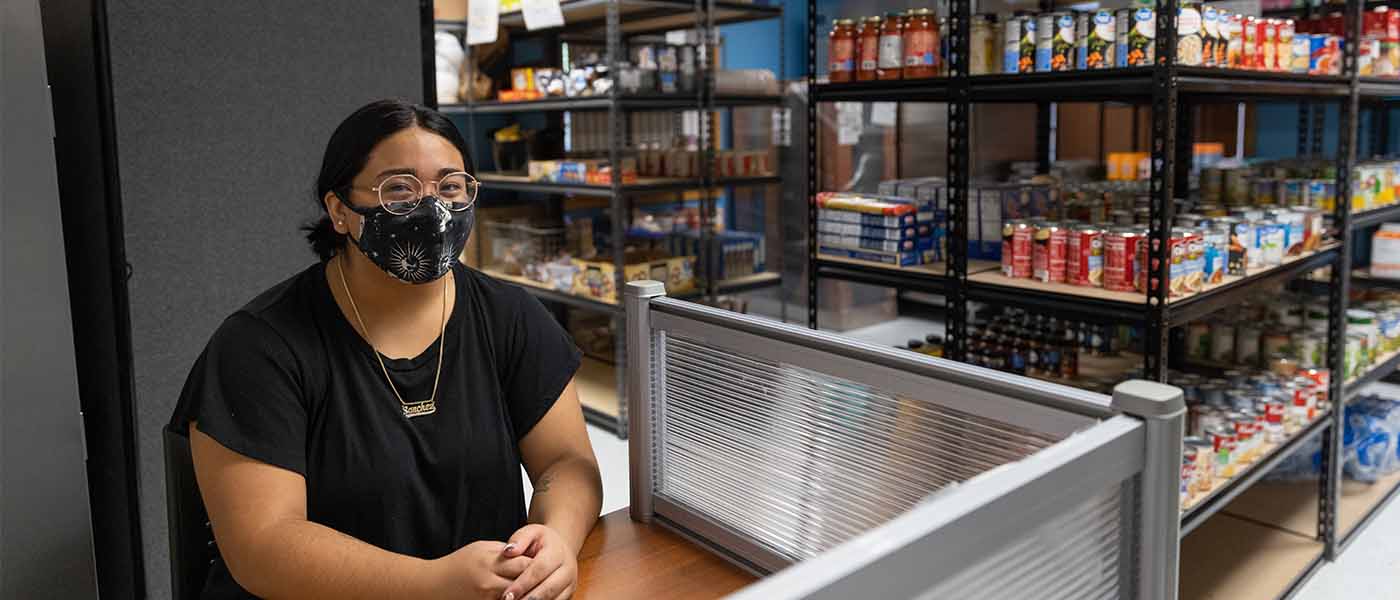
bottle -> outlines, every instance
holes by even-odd
[[[877,80],[900,80],[903,75],[904,49],[903,44],[903,31],[904,19],[898,12],[886,14],[881,26],[879,42],[877,73]]]
[[[1008,351],[1008,370],[1013,373],[1018,374],[1026,374],[1027,368],[1027,347],[1026,340],[1019,335],[1019,330],[1013,330],[1013,336]]]
[[[864,19],[858,35],[856,80],[861,81],[871,81],[876,80],[879,61],[880,33],[882,26],[883,18],[879,16],[872,16]]]
[[[852,19],[836,19],[829,38],[829,81],[833,83],[842,83],[851,81],[855,72],[856,35],[855,24]]]
[[[939,34],[932,10],[926,7],[908,10],[903,29],[903,79],[931,78],[937,75],[940,62]]]
[[[945,357],[944,345],[944,341],[942,337],[932,334],[928,334],[925,338],[926,346],[929,350],[929,354],[936,357]]]

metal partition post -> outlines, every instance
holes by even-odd
[[[629,347],[627,368],[626,395],[632,405],[629,423],[629,451],[630,513],[634,520],[648,522],[652,515],[652,494],[654,487],[653,460],[655,446],[652,442],[653,422],[653,367],[649,306],[651,299],[665,295],[664,285],[659,281],[644,280],[628,282],[625,287],[625,339]]]
[[[1137,597],[1170,600],[1177,597],[1180,517],[1180,500],[1179,491],[1185,406],[1180,388],[1142,380],[1130,380],[1115,386],[1113,396],[1113,407],[1127,414],[1143,419],[1146,425],[1145,464],[1138,487],[1141,510],[1139,527]]]

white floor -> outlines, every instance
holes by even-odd
[[[1400,501],[1387,507],[1351,544],[1338,562],[1324,565],[1294,598],[1300,600],[1325,600],[1359,598],[1370,600],[1400,600]],[[602,472],[604,488],[603,515],[624,508],[629,504],[628,443],[607,432],[589,425],[589,434]],[[530,487],[526,479],[527,499]]]

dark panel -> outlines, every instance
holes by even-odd
[[[97,17],[102,14],[91,0],[44,0],[41,7],[49,76],[55,115],[55,155],[61,176],[58,180],[72,313],[80,399],[86,426],[86,441],[89,452],[87,468],[99,589],[106,598],[137,598],[144,593],[131,388],[129,320],[126,305],[125,262],[118,234],[121,230],[110,105],[102,43],[104,31]]]
[[[397,96],[421,100],[423,89],[419,0],[315,0],[299,2],[245,2],[166,0],[110,0],[106,6],[125,246],[132,273],[129,283],[143,538],[148,598],[169,597],[169,577],[160,430],[169,418],[188,369],[221,319],[256,295],[314,260],[296,228],[318,212],[311,192],[326,140],[336,124],[355,108],[375,98]]]

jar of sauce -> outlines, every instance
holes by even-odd
[[[848,82],[852,80],[855,68],[855,56],[856,32],[854,20],[850,19],[836,19],[829,36],[829,80],[833,83]]]
[[[879,41],[877,72],[877,80],[897,80],[902,78],[904,58],[903,30],[904,17],[898,12],[886,14],[881,26]]]
[[[910,79],[931,78],[938,74],[940,59],[939,31],[932,10],[928,8],[909,9],[903,29],[903,78]]]
[[[858,34],[856,79],[860,81],[869,81],[876,80],[879,59],[880,35],[883,20],[882,16],[871,16],[864,19]]]

